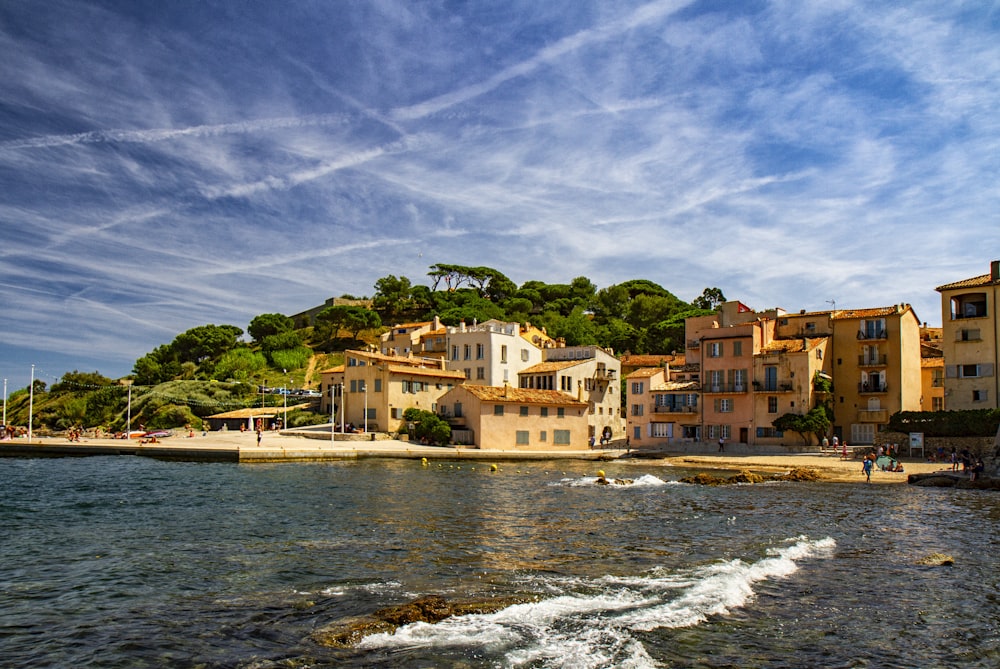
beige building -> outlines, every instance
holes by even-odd
[[[600,442],[603,438],[618,439],[624,438],[624,427],[621,417],[621,404],[619,383],[620,373],[620,362],[609,352],[597,346],[574,346],[543,349],[544,361],[519,372],[518,388],[530,390],[557,390],[587,405],[589,436]]]
[[[411,354],[416,355],[425,355],[427,348],[432,348],[435,341],[435,336],[442,338],[439,343],[443,345],[444,328],[436,316],[432,321],[397,324],[392,326],[389,330],[380,335],[379,351],[384,355],[406,356]],[[443,357],[442,355],[434,356],[429,355],[426,357]]]
[[[795,444],[802,443],[803,436],[809,444],[818,445],[816,436],[788,434],[776,429],[773,424],[776,419],[786,414],[804,415],[820,404],[830,400],[830,394],[824,390],[828,386],[819,379],[830,380],[830,362],[827,350],[830,343],[830,337],[814,336],[789,339],[776,339],[764,346],[754,357],[754,433],[751,438],[755,445]]]
[[[342,399],[341,405],[335,407],[336,422],[351,423],[354,427],[370,431],[397,432],[403,424],[403,413],[408,407],[437,412],[439,397],[464,381],[464,375],[443,368],[442,361],[350,350],[345,352],[345,365],[321,372],[321,412],[331,413],[331,387],[334,396]]]
[[[561,391],[475,385],[462,385],[453,388],[440,398],[440,412],[453,427],[453,439],[483,449],[512,450],[583,450],[588,448],[587,404]]]
[[[920,411],[922,396],[920,322],[909,304],[901,304],[888,307],[832,311],[833,339],[830,350],[833,358],[834,398],[834,433],[853,444],[873,444],[875,433],[888,423],[889,416],[898,411]]]
[[[942,303],[942,346],[945,363],[945,400],[948,410],[997,409],[1000,395],[1000,377],[997,372],[998,354],[1000,350],[1000,301],[1000,261],[992,261],[989,273],[937,287]]]
[[[678,443],[701,441],[700,389],[698,378],[698,366],[693,363],[668,366],[640,368],[630,373],[626,379],[627,402],[626,407],[627,433],[631,447],[637,449],[658,448]]]

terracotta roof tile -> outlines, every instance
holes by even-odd
[[[507,386],[500,387],[488,386],[464,385],[463,388],[483,401],[525,404],[540,404],[587,407],[587,403],[582,402],[563,392],[552,390],[524,389]]]
[[[681,382],[674,381],[656,385],[649,389],[653,392],[678,391],[699,391],[701,388],[701,384],[696,381],[685,381]]]
[[[883,317],[898,314],[910,309],[910,305],[906,305],[904,309],[900,309],[899,305],[891,305],[893,306],[858,309],[839,309],[833,314],[832,318],[836,320],[842,320]]]
[[[939,367],[944,367],[944,357],[927,357],[925,358],[921,358],[921,367],[926,367],[930,368]]]
[[[636,370],[628,374],[626,378],[648,378],[666,371],[661,367],[645,367]]]
[[[564,361],[552,361],[539,363],[521,371],[519,374],[532,374],[559,371],[565,369],[587,362],[587,360],[568,360]]]
[[[978,287],[990,285],[996,283],[1000,283],[1000,281],[996,282],[992,281],[990,273],[955,282],[939,286],[934,290],[941,291],[961,288]]]
[[[392,373],[397,374],[426,376],[440,378],[445,378],[465,380],[465,373],[455,370],[446,370],[438,368],[426,367],[415,367],[399,365],[389,365],[388,369]]]

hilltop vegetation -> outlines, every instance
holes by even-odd
[[[316,388],[320,371],[342,362],[344,350],[376,343],[386,327],[396,323],[429,321],[437,315],[446,326],[492,319],[533,323],[570,345],[600,345],[618,352],[665,353],[683,349],[684,318],[710,313],[726,299],[718,288],[708,288],[689,304],[654,282],[638,279],[599,289],[586,277],[577,277],[567,284],[550,284],[533,280],[519,286],[493,268],[435,264],[429,270],[430,285],[413,284],[406,276],[386,276],[375,282],[373,298],[351,298],[372,306],[332,306],[317,313],[313,322],[298,328],[291,318],[279,313],[264,313],[253,318],[245,330],[232,324],[208,324],[191,328],[136,360],[129,378],[115,381],[96,372],[69,372],[47,390],[45,382],[35,381],[33,421],[36,430],[64,430],[75,426],[125,430],[131,408],[132,425],[142,424],[149,428],[169,428],[187,425],[200,430],[204,416],[262,404],[281,407],[286,397],[260,392],[260,387]],[[28,388],[12,393],[8,401],[8,421],[16,425],[28,425]],[[289,422],[321,422],[325,418],[306,412],[291,413]]]

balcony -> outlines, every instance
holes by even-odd
[[[790,392],[794,390],[794,385],[791,381],[773,382],[764,382],[754,381],[754,387],[755,391],[760,392],[778,393],[783,392]]]
[[[700,348],[701,344],[700,339],[691,339],[693,340],[688,340],[686,344],[686,348],[692,349],[696,349]]]
[[[879,340],[885,340],[889,337],[887,331],[883,329],[878,331],[873,330],[869,331],[859,330],[857,334],[857,339],[860,340],[870,341]]]
[[[615,378],[616,372],[612,369],[598,368],[594,373],[593,377],[600,380],[604,380],[613,381]]]
[[[707,393],[726,393],[730,394],[737,393],[745,393],[749,391],[746,383],[724,383],[722,384],[710,384],[702,388],[702,392]]]
[[[665,413],[697,413],[697,406],[654,406],[653,409],[654,413],[658,414]]]
[[[858,364],[862,367],[870,367],[887,366],[887,354],[875,355],[867,355],[861,354],[858,359],[859,360]]]
[[[861,394],[884,394],[888,392],[888,388],[887,384],[867,383],[858,383],[858,392]]]
[[[888,409],[880,409],[878,410],[858,410],[858,422],[865,423],[888,423]]]

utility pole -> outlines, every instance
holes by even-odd
[[[33,416],[33,401],[34,379],[34,373],[35,365],[31,364],[31,382],[29,388],[29,415],[28,438],[28,443],[30,444],[32,440]]]

